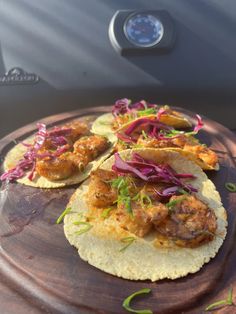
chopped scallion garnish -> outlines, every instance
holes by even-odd
[[[75,232],[76,235],[80,235],[88,231],[93,227],[90,223],[82,221],[76,221],[72,224],[79,226],[84,225],[85,227],[80,229],[80,230]]]
[[[142,208],[149,206],[153,205],[152,204],[152,201],[150,197],[142,191],[138,193],[131,199],[139,202],[140,202]]]
[[[148,288],[144,288],[132,294],[125,299],[122,304],[125,309],[130,312],[140,314],[153,314],[153,311],[148,309],[141,310],[137,310],[133,309],[130,307],[130,303],[133,299],[135,297],[142,294],[147,294],[151,292],[151,289]]]
[[[110,213],[114,208],[113,207],[109,207],[109,208],[104,209],[101,214],[101,217],[105,219],[108,218],[108,217]]]
[[[231,287],[228,292],[228,296],[227,299],[222,300],[218,301],[215,302],[209,305],[205,308],[205,311],[209,311],[218,309],[218,308],[229,305],[229,306],[234,304],[233,301],[233,288]]]
[[[173,207],[179,203],[186,199],[186,197],[180,197],[182,198],[175,199],[171,201],[169,201],[166,205],[170,211],[171,210],[172,210]]]
[[[56,221],[56,224],[60,224],[63,220],[66,215],[71,211],[71,207],[67,207],[69,208],[66,208],[58,218]]]
[[[148,139],[148,137],[145,131],[143,130],[142,129],[142,134],[144,139]]]
[[[151,115],[156,113],[156,109],[154,108],[148,108],[144,110],[141,110],[137,111],[137,115],[140,117],[143,116]]]
[[[225,187],[228,191],[232,192],[236,192],[236,184],[231,182],[227,182],[226,184],[225,182]]]
[[[189,193],[183,189],[181,187],[180,189],[179,187],[178,192],[185,195],[189,195]]]
[[[125,243],[125,246],[124,246],[118,251],[122,252],[126,250],[135,240],[135,237],[124,237],[126,238],[122,238],[121,241],[121,242]]]
[[[123,204],[128,213],[132,215],[131,200],[131,198],[129,192],[129,179],[121,176],[117,178],[113,180],[112,179],[111,185],[112,187],[117,189],[118,191],[118,197],[117,201],[118,205]]]

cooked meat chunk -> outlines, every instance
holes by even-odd
[[[117,211],[115,213],[116,219],[120,226],[122,228],[129,231],[129,232],[133,233],[138,236],[141,237],[145,236],[150,231],[152,227],[152,223],[143,218],[138,211],[133,211],[133,215],[129,214],[125,208],[124,205],[120,204],[121,205],[117,207]],[[132,205],[131,204],[133,210],[133,203]]]
[[[154,138],[148,137],[150,138],[145,138],[141,135],[138,139],[137,144],[143,146],[143,147],[164,148],[180,148],[187,152],[193,153],[198,159],[202,160],[205,164],[210,166],[214,168],[218,162],[218,158],[215,152],[208,148],[204,145],[203,144],[199,144],[198,140],[193,138],[192,136],[187,136],[183,134],[183,135],[177,137],[161,140]]]
[[[168,209],[164,204],[157,202],[158,203],[148,205],[144,207],[141,206],[136,204],[132,207],[134,215],[137,219],[140,219],[146,222],[150,222],[156,225],[158,225],[165,220],[168,215]]]
[[[38,159],[36,163],[36,170],[38,174],[50,180],[60,180],[65,179],[69,177],[78,171],[83,171],[84,167],[91,161],[93,160],[109,146],[108,141],[103,137],[94,135],[90,136],[83,137],[75,142],[74,147],[74,152],[70,152],[68,147],[68,152],[63,153],[58,157],[53,158],[45,157],[47,158]],[[42,154],[48,151],[43,148],[40,151]],[[46,143],[49,145],[49,142]]]
[[[69,177],[76,171],[76,167],[74,163],[74,162],[67,158],[63,155],[59,156],[61,157],[55,158],[47,158],[39,160],[36,163],[36,172],[40,175],[48,179],[53,181],[56,180],[60,180],[65,179]]]
[[[111,186],[111,181],[116,178],[117,178],[117,176],[113,171],[109,171],[101,169],[97,169],[97,170],[92,172],[90,176],[90,181],[89,188],[87,196],[87,199],[89,206],[99,207],[104,208],[102,207],[112,206],[113,204],[117,199],[117,190]]]
[[[107,139],[105,137],[98,135],[92,135],[90,136],[85,136],[81,138],[74,143],[74,150],[73,152],[78,155],[87,156],[90,161],[94,160],[97,157],[102,153],[109,147],[109,143]]]
[[[82,155],[75,154],[71,152],[67,152],[63,154],[62,153],[61,158],[63,158],[69,160],[75,164],[76,170],[83,171],[85,167],[89,162],[90,161],[88,156],[80,154]]]
[[[185,247],[195,247],[208,242],[212,240],[214,236],[217,226],[216,217],[213,211],[204,203],[198,199],[194,196],[188,196],[172,196],[169,204],[173,203],[173,205],[170,209],[170,213],[166,220],[162,224],[156,225],[157,231],[162,234],[173,239],[177,245]]]
[[[64,127],[65,129],[70,128],[71,128],[71,133],[66,137],[73,143],[82,136],[88,134],[89,130],[87,123],[80,121],[77,120],[70,122],[62,126],[62,130]]]
[[[183,149],[196,155],[196,157],[200,159],[206,164],[213,167],[213,169],[216,165],[218,161],[218,158],[215,152],[208,148],[203,145],[185,145]]]
[[[123,203],[117,205],[116,218],[122,228],[140,237],[145,236],[152,228],[153,224],[157,225],[163,221],[167,217],[168,213],[168,209],[164,204],[157,202],[156,204],[152,204],[144,206],[141,205],[137,202],[131,202],[132,214],[128,213]]]
[[[185,134],[181,134],[181,135],[171,137],[170,138],[161,140],[153,137],[144,138],[143,135],[140,136],[137,142],[138,145],[141,145],[145,147],[164,148],[171,147],[184,148],[185,144],[194,145],[199,141],[191,136],[186,136]]]

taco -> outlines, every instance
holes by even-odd
[[[175,279],[198,271],[206,263],[215,256],[221,246],[226,235],[227,219],[226,212],[222,205],[220,197],[213,184],[207,177],[200,167],[176,152],[168,150],[152,149],[125,150],[107,159],[96,171],[92,172],[89,180],[80,186],[70,200],[64,220],[64,233],[70,244],[76,247],[81,258],[96,267],[103,271],[122,278],[134,280],[149,280],[154,281],[166,278]]]
[[[3,164],[5,172],[1,177],[2,181],[16,181],[23,184],[35,187],[44,188],[56,188],[79,183],[87,178],[92,169],[94,169],[109,156],[112,150],[110,142],[103,136],[91,134],[88,127],[87,123],[77,120],[59,127],[55,127],[50,130],[46,130],[46,124],[38,123],[38,131],[35,135],[16,145],[6,156]]]
[[[196,114],[197,123],[192,131],[180,131],[159,121],[159,119],[151,117],[147,118],[140,118],[123,126],[116,134],[118,140],[116,144],[116,150],[119,151],[130,148],[161,148],[165,149],[167,148],[178,152],[185,156],[199,165],[204,170],[219,170],[218,158],[215,152],[199,141],[195,136],[203,127],[203,122],[200,116]]]
[[[153,118],[157,117],[159,121],[173,127],[179,129],[191,127],[192,124],[188,118],[180,112],[173,110],[167,105],[161,106],[154,104],[150,104],[143,100],[139,102],[135,103],[131,103],[130,99],[122,99],[116,101],[115,105],[113,106],[112,113],[107,113],[102,115],[95,120],[92,126],[92,131],[93,133],[107,136],[113,140],[114,140],[114,132],[115,132],[127,124],[141,117],[148,117]]]

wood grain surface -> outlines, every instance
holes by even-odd
[[[227,237],[217,256],[196,273],[174,281],[164,280],[153,283],[146,281],[131,281],[118,278],[100,271],[80,259],[75,249],[69,245],[63,234],[63,226],[55,224],[56,219],[64,209],[71,195],[75,190],[77,186],[53,190],[37,189],[13,183],[6,187],[1,186],[0,203],[0,277],[1,308],[0,313],[6,314],[15,313],[21,314],[30,313],[79,313],[83,314],[92,313],[107,313],[116,314],[127,313],[122,307],[122,301],[130,294],[142,288],[151,288],[151,295],[135,299],[132,307],[152,309],[154,313],[159,314],[179,313],[194,314],[204,313],[204,308],[209,304],[215,301],[226,297],[230,287],[234,287],[234,299],[236,303],[236,268],[235,231],[236,193],[229,193],[224,186],[225,182],[236,182],[235,160],[236,156],[236,143],[235,136],[223,126],[204,117],[205,127],[200,133],[199,138],[217,152],[220,160],[220,171],[207,173],[215,184],[221,195],[224,206],[227,210],[229,223]],[[110,107],[98,107],[48,117],[40,121],[50,126],[76,118],[80,118],[89,115],[96,116],[101,113],[108,111]],[[14,145],[34,132],[37,124],[33,123],[10,134],[0,141],[0,157],[2,161],[5,155]],[[229,306],[213,313],[236,313],[236,307]],[[180,109],[192,118],[193,113]]]

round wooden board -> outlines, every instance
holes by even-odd
[[[150,295],[134,300],[133,307],[152,309],[154,313],[163,314],[171,313],[175,314],[182,313],[204,313],[204,308],[213,301],[226,298],[229,288],[234,287],[236,301],[236,253],[234,240],[235,236],[235,223],[236,193],[229,193],[224,186],[225,182],[236,181],[235,159],[236,155],[236,141],[233,134],[223,126],[204,117],[205,126],[198,137],[217,152],[220,160],[220,171],[208,173],[209,177],[215,184],[221,195],[224,206],[227,210],[229,223],[227,237],[217,256],[196,273],[174,281],[164,280],[153,283],[146,281],[130,281],[114,277],[95,268],[80,259],[75,249],[69,245],[64,236],[62,225],[56,225],[55,221],[63,210],[77,186],[62,189],[50,190],[37,189],[14,183],[9,185],[6,189],[1,188],[0,201],[0,266],[1,283],[18,295],[22,306],[18,307],[18,299],[14,297],[9,311],[9,300],[1,303],[1,313],[8,314],[13,313],[24,314],[32,308],[32,313],[103,313],[116,314],[127,313],[122,307],[122,303],[125,297],[142,288],[151,288],[152,291]],[[49,126],[89,115],[95,116],[108,111],[110,107],[98,107],[53,116],[40,120]],[[2,160],[7,152],[19,141],[33,133],[37,124],[33,123],[12,133],[0,141],[0,154]],[[225,307],[215,313],[236,313],[236,307]],[[194,113],[177,108],[192,118]],[[22,305],[22,297],[26,306]]]

